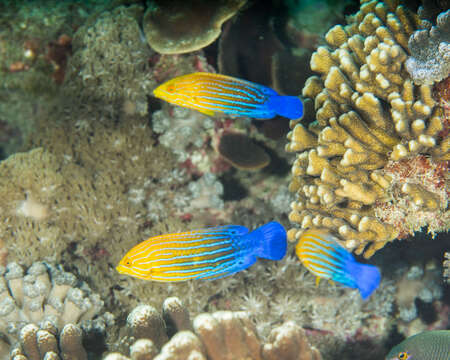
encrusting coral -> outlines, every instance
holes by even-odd
[[[192,325],[187,322],[190,316],[178,298],[167,298],[163,306],[163,312],[170,321],[175,325],[175,335],[161,347],[162,333],[154,333],[160,330],[165,331],[164,323],[161,324],[161,317],[155,309],[147,305],[140,305],[131,312],[127,320],[129,335],[125,335],[128,340],[121,339],[121,343],[133,342],[129,347],[129,352],[132,359],[175,360],[193,359],[204,360],[232,360],[237,359],[260,360],[273,360],[277,359],[290,360],[322,360],[319,351],[310,345],[302,328],[289,321],[273,329],[265,343],[260,339],[248,313],[244,312],[221,311],[210,314],[206,313],[198,315],[193,321]],[[116,351],[106,356],[106,360],[129,359]],[[135,321],[136,317],[140,321]]]
[[[442,110],[432,97],[432,89],[429,85],[415,86],[404,68],[408,53],[408,38],[418,25],[418,17],[394,0],[386,2],[362,0],[360,11],[350,18],[348,26],[338,25],[330,29],[325,38],[328,45],[319,47],[311,59],[311,68],[321,75],[309,78],[303,89],[303,95],[313,100],[316,113],[316,121],[308,126],[292,121],[287,151],[298,153],[292,168],[293,177],[289,188],[297,195],[289,217],[296,226],[288,232],[289,239],[295,241],[305,229],[317,227],[327,228],[345,239],[345,246],[368,258],[388,242],[400,236],[404,237],[427,225],[430,232],[446,231],[449,227],[448,195],[446,191],[448,164],[450,157],[450,139],[448,135],[448,125],[442,117]],[[403,165],[407,170],[403,174],[401,187],[395,179]],[[410,214],[405,207],[416,213]]]
[[[153,0],[145,13],[143,20],[143,29],[149,45],[156,51],[162,54],[178,54],[190,52],[201,49],[210,44],[220,36],[222,24],[236,13],[246,2],[246,0],[222,0],[213,2],[205,0],[190,0],[165,2],[160,0]]]
[[[415,84],[431,84],[441,81],[450,75],[450,10],[437,15],[436,25],[432,26],[430,22],[426,20],[422,20],[422,29],[415,31],[411,36],[408,43],[411,55],[406,61],[405,65]]]
[[[49,351],[58,352],[56,336],[59,332],[59,340],[62,353],[84,352],[81,346],[81,330],[79,326],[98,330],[104,328],[105,324],[112,325],[114,321],[111,314],[103,312],[103,302],[98,294],[93,293],[87,285],[78,281],[74,275],[63,271],[47,263],[35,262],[26,270],[16,263],[12,262],[2,269],[0,280],[0,331],[2,338],[0,347],[3,351],[0,358],[9,353],[9,347],[19,341],[22,345],[14,351],[18,355],[21,351],[30,359],[40,359]]]

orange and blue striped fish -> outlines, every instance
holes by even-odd
[[[363,299],[367,299],[380,284],[381,274],[376,266],[358,263],[351,254],[339,243],[335,237],[325,231],[315,230],[309,230],[301,236],[296,246],[296,254],[305,267],[320,279],[323,278],[332,280],[342,284],[345,286],[358,289]]]
[[[216,112],[222,112],[229,115],[240,116],[246,116],[258,119],[269,119],[279,115],[292,119],[297,119],[303,117],[303,104],[297,96],[281,96],[274,90],[268,87],[248,81],[219,74],[200,72],[176,77],[162,84],[153,91],[154,96],[174,104],[196,110],[208,115],[212,115]]]
[[[245,226],[230,225],[156,236],[140,243],[131,249],[122,259],[116,268],[119,273],[129,275],[137,278],[162,282],[174,282],[195,279],[206,279],[211,280],[227,276],[248,268],[256,262],[258,258],[274,260],[280,260],[285,256],[287,247],[286,232],[282,225],[276,222],[270,222],[250,232]]]

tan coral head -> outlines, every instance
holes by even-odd
[[[236,13],[246,2],[246,0],[174,0],[170,1],[154,0],[144,15],[143,24],[144,33],[149,44],[154,50],[162,54],[178,54],[190,52],[198,50],[210,44],[220,36],[222,24]]]

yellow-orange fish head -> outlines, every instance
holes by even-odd
[[[153,95],[156,97],[167,101],[171,99],[176,95],[177,91],[177,78],[170,80],[160,85],[153,91]]]
[[[123,274],[132,275],[132,273],[130,271],[133,265],[132,261],[127,255],[123,257],[117,266],[116,269],[120,274]]]
[[[155,270],[146,262],[150,259],[139,255],[142,253],[142,248],[140,243],[138,245],[129,250],[116,267],[116,271],[122,274],[131,276],[137,278],[147,280],[152,280]]]

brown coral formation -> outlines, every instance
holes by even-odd
[[[82,343],[83,333],[79,326],[72,324],[65,325],[60,332],[48,322],[39,327],[34,324],[28,324],[21,329],[19,343],[11,350],[11,360],[18,360],[63,359],[84,360],[88,360],[88,355]]]
[[[233,360],[237,359],[260,360],[271,360],[275,359],[292,360],[321,360],[322,358],[318,350],[311,346],[308,341],[304,330],[290,321],[286,322],[272,330],[266,343],[261,342],[253,323],[247,312],[220,311],[211,314],[207,313],[198,315],[193,322],[193,330],[182,329],[187,326],[182,324],[177,333],[162,347],[160,354],[156,355],[154,342],[160,342],[161,338],[155,335],[140,339],[130,346],[130,355],[132,359],[177,360],[189,359],[210,360]],[[148,324],[154,321],[156,310],[148,311],[142,311],[143,308],[152,308],[147,305],[140,305],[130,314],[141,313],[140,319]],[[187,310],[180,311],[183,305],[177,298],[170,298],[169,303],[177,308],[177,316],[183,313],[181,318],[185,318]],[[120,359],[124,360],[129,358],[117,352],[107,355],[105,359],[109,360]],[[136,330],[132,322],[128,321],[132,333]],[[159,329],[165,329],[159,325]],[[167,308],[167,303],[163,306]]]
[[[238,169],[247,170],[259,170],[270,164],[270,157],[263,148],[253,141],[250,137],[243,133],[233,132],[229,131],[223,133],[220,137],[217,147],[217,151],[225,160]]]
[[[321,360],[321,356],[318,350],[311,346],[307,340],[305,332],[301,327],[292,322],[287,322],[273,329],[268,339],[268,343],[264,344],[262,351],[263,357],[266,360],[275,360],[279,359],[290,360]]]
[[[298,152],[292,168],[293,178],[289,188],[297,194],[297,199],[292,205],[290,220],[297,226],[289,231],[289,238],[294,241],[307,228],[324,227],[344,238],[346,247],[369,257],[388,242],[399,236],[401,232],[394,223],[377,215],[377,208],[393,201],[391,194],[395,182],[388,170],[393,162],[408,161],[422,154],[432,163],[431,167],[441,167],[442,162],[450,159],[449,136],[442,136],[444,125],[440,109],[433,98],[431,86],[415,86],[406,71],[404,64],[408,54],[408,39],[418,24],[417,17],[395,1],[384,2],[361,0],[361,10],[353,16],[347,26],[334,26],[326,35],[327,46],[319,47],[311,59],[311,68],[321,75],[309,78],[303,90],[303,95],[314,100],[317,121],[307,127],[299,123],[292,122],[287,151]],[[432,218],[441,217],[447,220],[435,228],[429,219],[417,227],[428,225],[431,231],[441,231],[449,227],[447,204],[447,194],[440,189],[434,190],[419,182],[407,182],[401,189],[401,196],[407,206],[412,206],[413,210],[430,212]],[[437,181],[447,181],[444,176]]]
[[[75,356],[74,354],[86,354],[81,344],[82,333],[78,325],[99,329],[107,323],[112,326],[113,322],[112,314],[104,313],[99,316],[103,309],[103,303],[98,294],[94,294],[85,283],[80,283],[73,274],[65,272],[51,265],[40,262],[36,262],[25,271],[18,263],[9,263],[3,271],[0,278],[0,302],[1,306],[0,317],[0,359],[10,351],[9,346],[13,345],[18,342],[19,346],[15,345],[13,352],[16,356],[22,355],[29,359],[40,359],[50,352],[58,354],[60,348],[63,356]],[[87,358],[81,356],[72,358],[80,359]]]
[[[159,0],[154,0],[145,13],[143,21],[143,29],[149,45],[156,51],[162,54],[178,54],[190,52],[200,49],[208,45],[218,38],[221,32],[221,27],[223,23],[234,15],[246,2],[246,0],[231,0],[209,1],[201,0],[179,1],[180,0],[167,2]]]

